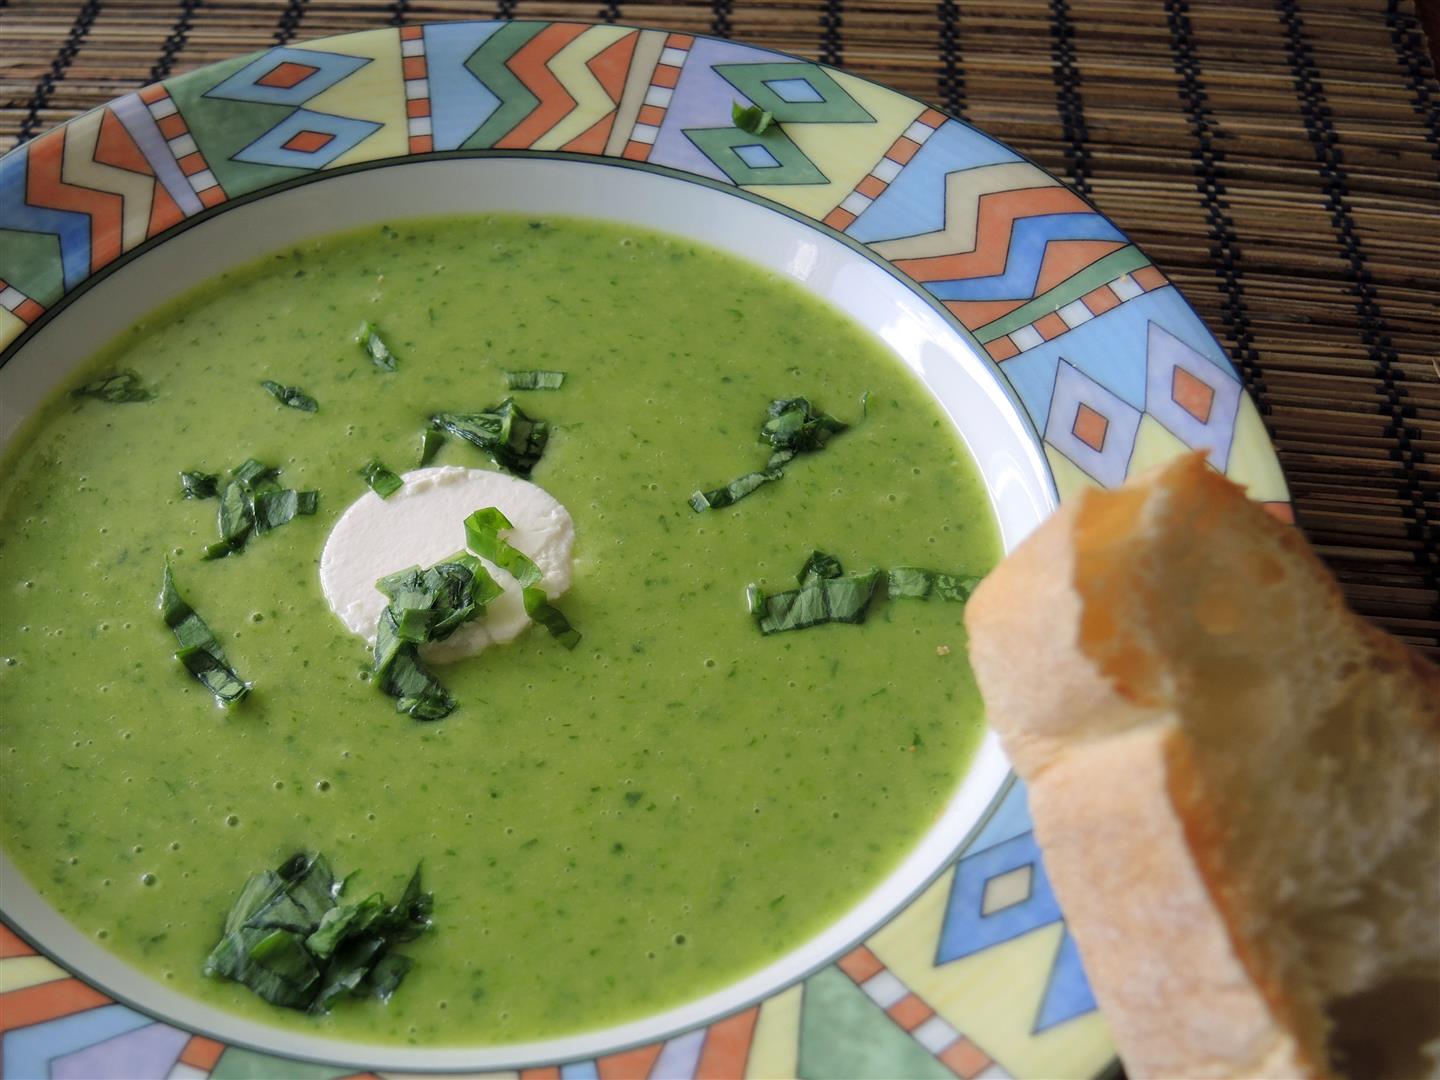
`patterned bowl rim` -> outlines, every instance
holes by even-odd
[[[32,227],[36,222],[56,221],[53,210],[96,217],[88,210],[31,204],[27,170],[34,149],[89,124],[98,127],[113,120],[145,163],[131,172],[151,177],[153,192],[169,191],[183,180],[193,195],[179,217],[160,223],[134,243],[125,240],[106,262],[98,262],[90,244],[91,269],[74,277],[61,265],[62,288],[43,306],[11,281],[7,262],[0,256],[0,364],[7,365],[42,328],[61,315],[71,303],[119,269],[186,230],[228,210],[303,185],[357,172],[417,161],[486,158],[547,158],[633,168],[707,186],[757,203],[816,230],[881,267],[927,302],[989,369],[996,384],[1013,405],[1039,450],[1057,498],[1063,501],[1088,487],[1113,487],[1133,471],[1188,449],[1207,450],[1215,468],[1252,487],[1252,495],[1282,519],[1290,520],[1288,492],[1272,444],[1225,351],[1205,327],[1192,306],[1135,243],[1113,226],[1088,197],[1075,192],[1032,160],[959,119],[873,81],[780,51],[700,34],[688,34],[624,24],[591,24],[549,20],[456,20],[350,32],[278,45],[212,64],[125,95],[47,131],[0,157],[0,230],[15,228],[14,215],[29,210],[31,227],[16,231],[58,234],[61,262],[65,259],[64,231]],[[409,87],[411,44],[418,41],[421,57],[430,39],[459,34],[467,29],[490,28],[490,33],[474,41],[462,64],[508,25],[536,29],[522,46],[545,32],[566,31],[569,43],[596,31],[615,34],[596,54],[627,38],[650,37],[654,54],[648,91],[664,81],[655,73],[672,66],[666,102],[643,158],[632,157],[633,138],[614,154],[607,145],[602,153],[535,147],[435,148],[432,124],[416,125]],[[849,158],[847,173],[856,175],[856,163],[866,166],[822,215],[780,201],[785,192],[764,184],[742,184],[732,175],[705,175],[649,157],[659,142],[671,101],[681,95],[680,81],[696,48],[722,53],[743,51],[751,58],[734,60],[735,68],[748,64],[795,65],[798,80],[815,72],[827,85],[816,91],[827,106],[832,88],[858,106],[852,94],[865,87],[869,105],[883,102],[913,116],[907,123],[886,123],[889,150],[864,158],[856,151],[832,151],[837,162]],[[210,79],[207,93],[267,58],[276,58],[276,66],[314,58],[311,53],[355,59],[355,51],[365,56],[355,71],[382,59],[376,52],[393,52],[403,73],[401,91],[408,139],[405,151],[355,159],[331,168],[328,160],[306,173],[231,191],[212,169],[214,150],[205,152],[212,133],[204,123],[188,126],[170,91]],[[917,896],[825,969],[839,971],[893,1022],[935,1058],[941,1069],[960,1075],[1038,1074],[1035,1054],[1015,1054],[1007,1073],[997,1054],[982,1051],[976,1041],[989,1042],[983,1033],[948,1022],[943,1004],[925,1001],[912,990],[903,970],[898,977],[887,962],[887,949],[874,941],[919,903]],[[1031,296],[1022,292],[1000,298],[995,307],[1014,306],[991,320],[979,301],[944,296],[941,287],[976,281],[1002,281],[1009,275],[1011,258],[1020,241],[1011,244],[1013,233],[1030,222],[1049,217],[1089,217],[1113,235],[1112,247],[1087,262],[1061,260],[1063,276],[1041,288],[1051,245],[1088,242],[1063,235],[1043,237]],[[1113,1070],[1116,1062],[1058,907],[1048,919],[959,956],[974,958],[1003,944],[1062,926],[1031,1035],[1038,1036],[1060,1024],[1094,1020],[1082,1068],[1091,1073]],[[1048,903],[1054,905],[1029,825],[1021,784],[1004,783],[974,829],[923,890],[927,895],[948,882],[952,908],[962,864],[1027,838],[1033,856],[1019,867],[990,874],[980,883],[982,896],[989,883],[1030,865],[1030,895],[1014,906],[1030,906],[1041,888]],[[911,211],[909,225],[918,231],[884,236],[858,228],[873,207],[902,186],[915,187],[926,169],[940,172],[939,228],[921,230]],[[939,278],[914,271],[941,260],[981,254],[986,223],[977,221],[982,201],[991,195],[1011,200],[1000,273]],[[774,108],[775,132],[794,148],[796,129],[821,126],[826,122],[783,114],[818,102],[785,100],[772,90],[772,98],[786,108]],[[1041,1014],[1057,980],[1069,979],[1071,997],[1089,1004],[1045,1027]],[[1137,328],[1117,321],[1118,314],[1135,301],[1147,302],[1140,360],[1118,361],[1111,353],[1120,343],[1134,349],[1141,335]],[[1129,443],[1121,466],[1102,460],[1108,435],[1122,419]],[[1041,358],[1040,375],[1051,373],[1050,399],[1043,400],[1044,388],[1031,371],[1015,377],[1016,361],[1031,355]],[[611,116],[617,116],[630,96],[639,61],[626,59],[622,85],[626,98],[611,97]],[[948,241],[955,222],[970,226],[971,248],[934,249]],[[285,121],[301,113],[316,115],[303,107],[348,77],[348,71],[298,102]],[[722,104],[727,115],[731,99],[754,103],[762,96],[731,82]],[[665,1047],[688,1035],[710,1032],[736,1018],[732,1014],[669,1037]],[[1063,394],[1063,405],[1076,407],[1068,434],[1050,423]],[[1229,415],[1223,444],[1209,431],[1217,404]],[[755,1012],[817,974],[811,972],[747,1010]],[[568,1062],[565,1075],[595,1075],[596,1062]],[[1156,367],[1171,380],[1169,405],[1157,392]],[[1069,334],[1077,335],[1067,357],[1047,346]],[[683,131],[735,131],[727,116],[710,118],[717,126]],[[89,192],[92,211],[100,197],[121,193],[98,185]],[[76,191],[83,187],[65,180],[56,154],[56,185]],[[0,939],[0,965],[21,957]],[[344,157],[385,124],[380,124],[329,161]],[[1053,1069],[1076,1068],[1062,1058],[1041,1056]],[[1140,433],[1150,420],[1150,446],[1139,454]],[[433,70],[421,69],[426,95],[433,95]],[[179,116],[180,134],[171,135],[160,123]],[[1098,359],[1087,355],[1099,337],[1108,354]],[[946,925],[934,950],[936,968],[940,968]],[[1138,375],[1146,380],[1140,405],[1133,382]],[[650,107],[648,93],[630,120],[639,129],[639,109]],[[18,938],[43,954],[43,948],[20,931]],[[135,131],[152,131],[162,139],[145,141]],[[949,190],[958,175],[954,188],[971,201],[968,207]],[[936,149],[945,137],[955,145],[944,148],[950,159]],[[1015,323],[1014,313],[1033,314],[1029,322]],[[1189,423],[1168,406],[1177,405],[1198,427]],[[0,1002],[26,989],[11,990],[6,986]],[[976,165],[968,155],[978,151],[979,157],[992,159]],[[95,156],[98,135],[90,134],[90,151]],[[249,147],[239,147],[225,161],[230,162]],[[1165,410],[1162,420],[1151,409],[1152,404]],[[891,214],[905,220],[906,210],[902,207]],[[773,78],[762,83],[766,88],[785,79]],[[840,189],[821,172],[826,187]],[[554,54],[540,62],[547,72]],[[425,119],[429,121],[431,100],[427,96]],[[293,1054],[293,1061],[319,1060]],[[924,1019],[911,1023],[911,1017],[923,1011]],[[257,101],[235,98],[236,106]],[[572,112],[584,106],[572,98]],[[352,52],[324,53],[327,47]],[[1095,273],[1110,258],[1111,268]],[[15,933],[0,923],[0,934]],[[1157,428],[1169,436],[1168,442],[1155,433]],[[870,123],[882,124],[881,118],[871,115]],[[798,1048],[788,1058],[798,1063]],[[698,1064],[699,1045],[691,1065]],[[203,168],[193,168],[195,155]],[[995,914],[1015,910],[1009,905]],[[664,45],[653,49],[656,37]],[[200,188],[197,176],[209,184]],[[998,177],[1003,165],[1010,172]],[[362,49],[356,40],[368,39]],[[259,85],[255,79],[244,90]]]

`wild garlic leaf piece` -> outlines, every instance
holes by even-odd
[[[798,589],[768,594],[753,582],[746,589],[746,607],[763,634],[795,630],[830,622],[863,623],[872,600],[882,592],[891,599],[927,599],[932,596],[950,601],[965,602],[981,579],[975,576],[958,575],[913,567],[900,567],[887,571],[874,569],[861,573],[845,573],[838,558],[817,550],[812,552],[797,575]]]
[[[373,995],[387,1002],[413,963],[392,949],[396,943],[411,940],[429,928],[434,897],[421,889],[418,866],[397,903],[388,907],[379,892],[352,903],[342,898],[346,882],[337,882],[323,856],[299,853],[276,869],[250,876],[225,920],[221,938],[204,962],[204,974],[240,982],[271,1004],[324,1014],[347,995]]]
[[[132,370],[125,369],[100,376],[71,391],[71,398],[91,398],[113,404],[141,402],[151,400],[155,393],[145,386],[139,375]]]
[[[732,121],[736,127],[753,135],[762,135],[770,128],[774,121],[773,114],[757,105],[743,106],[737,101],[732,101]]]
[[[529,417],[511,398],[478,413],[438,413],[431,417],[431,427],[469,443],[489,455],[496,465],[523,478],[528,477],[543,455],[549,436],[549,422]]]
[[[221,477],[217,474],[211,474],[193,470],[180,472],[180,482],[182,497],[186,499],[206,499],[214,497],[218,494]]]
[[[526,612],[534,621],[545,627],[556,640],[567,649],[573,650],[579,643],[581,636],[559,609],[550,603],[544,590],[538,587],[524,587],[522,591],[522,598]]]
[[[732,505],[766,484],[782,477],[785,467],[799,454],[818,451],[827,445],[832,436],[848,429],[849,425],[825,413],[816,411],[806,397],[775,399],[769,405],[759,433],[760,441],[770,445],[773,451],[763,470],[748,473],[719,488],[694,492],[688,501],[693,510],[700,512]]]
[[[524,589],[541,581],[542,572],[532,560],[499,535],[501,530],[510,531],[515,527],[498,508],[492,506],[475,511],[465,521],[464,525],[468,548],[477,554],[510,573]]]
[[[166,560],[159,603],[162,619],[175,635],[179,647],[175,656],[213,695],[218,705],[228,708],[238,704],[250,691],[251,685],[243,680],[230,665],[218,640],[205,622],[178,593],[170,566]]]
[[[372,665],[379,688],[396,699],[396,710],[423,721],[441,720],[456,708],[456,701],[420,659],[418,646],[447,638],[460,626],[480,616],[487,604],[503,591],[476,557],[463,553],[427,569],[414,567],[383,577],[375,585],[390,601],[379,618]]]
[[[430,464],[445,441],[445,436],[443,432],[433,427],[427,427],[422,433],[420,451],[418,456],[417,467],[424,467]]]
[[[217,523],[221,539],[205,548],[205,559],[225,557],[242,549],[251,537],[271,531],[302,515],[313,515],[318,508],[318,492],[282,489],[277,481],[279,470],[253,459],[248,459],[231,472],[230,478],[221,491]]]
[[[377,459],[373,459],[361,469],[359,474],[373,491],[382,499],[386,499],[403,487],[404,480]]]
[[[562,371],[534,369],[536,370],[508,370],[504,371],[508,390],[557,390],[561,388],[566,378],[566,373]]]
[[[898,567],[887,571],[887,595],[892,599],[914,598],[925,599],[935,596],[947,601],[962,602],[967,601],[980,581],[981,577],[957,575],[914,567]]]
[[[389,348],[373,322],[367,321],[362,322],[354,337],[354,339],[378,369],[388,372],[394,372],[397,368],[399,358]]]
[[[273,396],[282,404],[290,408],[311,413],[317,412],[319,407],[315,399],[296,387],[285,386],[272,380],[262,380],[259,385]]]

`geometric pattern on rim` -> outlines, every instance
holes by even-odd
[[[1181,296],[1115,226],[1057,180],[973,127],[845,72],[734,42],[632,27],[520,21],[453,23],[368,31],[275,48],[177,76],[66,123],[0,158],[0,349],[10,345],[98,270],[228,201],[298,177],[388,158],[492,148],[595,155],[661,167],[763,197],[865,246],[914,279],[953,320],[958,333],[997,365],[1041,434],[1062,498],[1087,485],[1115,486],[1133,470],[1194,447],[1282,515],[1288,494],[1258,414],[1222,350]],[[942,879],[847,957],[754,1007],[652,1046],[533,1072],[533,1076],[831,1075],[838,1066],[825,1049],[846,1035],[833,1017],[848,1016],[891,1054],[872,1063],[878,1072],[905,1060],[917,1075],[1054,1075],[1097,1071],[1112,1052],[1033,843],[1022,790],[1017,784]],[[233,1048],[149,1020],[59,970],[0,925],[0,1024],[4,1071],[73,1074],[104,1066],[137,1076],[342,1074]],[[761,103],[777,121],[759,138],[735,130],[729,117],[733,101]]]

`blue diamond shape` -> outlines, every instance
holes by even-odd
[[[749,144],[732,148],[745,164],[751,168],[775,168],[780,166],[780,162],[764,145],[754,144]]]
[[[801,78],[783,79],[766,81],[765,85],[781,99],[790,103],[809,103],[825,101],[824,97],[808,80]]]
[[[962,857],[958,863],[937,949],[936,963],[941,964],[962,958],[1061,920],[1061,913],[1053,894],[1032,832],[1026,832],[979,852]],[[1032,866],[1031,892],[1027,899],[986,915],[983,911],[984,888],[990,880],[1023,866]]]
[[[208,91],[204,96],[208,97],[268,104],[298,106],[321,93],[371,61],[367,58],[309,50],[280,47],[268,51]],[[259,81],[286,63],[318,69],[292,86],[264,86]]]
[[[313,170],[323,168],[381,127],[379,123],[298,109],[276,126],[233,156],[233,160],[251,163]],[[287,148],[286,144],[306,131],[332,136],[328,141],[312,150]]]

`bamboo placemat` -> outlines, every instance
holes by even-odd
[[[935,103],[1028,154],[1089,197],[1151,255],[1192,301],[1236,362],[1269,427],[1293,492],[1298,522],[1335,571],[1356,609],[1433,657],[1440,658],[1440,94],[1410,0],[721,0],[707,2],[510,0],[0,0],[0,150],[139,85],[270,44],[394,23],[497,17],[615,21],[728,36],[835,64]]]

